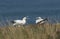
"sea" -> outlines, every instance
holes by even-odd
[[[48,1],[49,0],[0,0],[0,24],[3,24],[7,22],[8,21],[14,20],[21,19],[25,16],[27,16],[31,19],[26,20],[28,21],[28,24],[34,24],[36,19],[36,17],[42,17],[44,20],[44,18],[48,18],[50,23],[51,22],[53,21],[55,23],[56,22],[60,22],[60,5],[58,4],[60,4],[59,0],[54,0],[56,1],[52,0]]]

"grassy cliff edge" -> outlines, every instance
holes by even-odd
[[[42,25],[30,25],[17,27],[9,26],[10,27],[5,26],[7,27],[0,27],[0,39],[60,39],[60,23],[52,24],[47,24],[49,23]]]

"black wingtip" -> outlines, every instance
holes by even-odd
[[[48,21],[48,19],[46,18],[44,19]]]

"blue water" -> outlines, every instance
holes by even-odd
[[[0,0],[0,21],[4,20],[5,22],[8,18],[8,20],[21,19],[23,18],[21,17],[28,16],[29,16],[30,19],[29,19],[28,23],[35,23],[35,18],[39,16],[43,18],[48,18],[54,20],[60,20],[60,1],[59,3],[60,0],[48,0],[50,1],[46,0]]]

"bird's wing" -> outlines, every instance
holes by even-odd
[[[39,19],[41,21],[44,19]]]
[[[40,23],[43,19],[38,19],[37,18],[36,23]]]
[[[48,22],[48,19],[46,18],[42,20],[39,22],[46,21],[47,20]]]
[[[18,22],[17,23],[22,21],[20,20],[14,20],[14,22]]]
[[[47,20],[48,22],[48,19],[46,18],[44,19],[43,19],[39,22],[36,24],[43,23]]]

